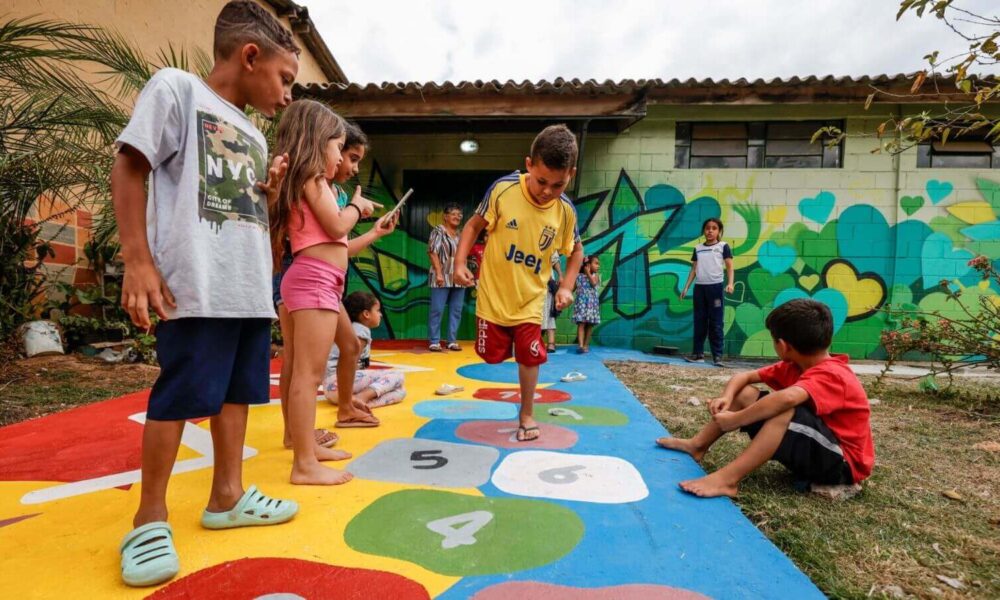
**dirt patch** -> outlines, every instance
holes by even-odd
[[[41,416],[76,406],[115,397],[150,387],[159,373],[158,367],[141,364],[109,364],[97,359],[84,357],[80,355],[38,357],[5,362],[0,369],[0,426]]]

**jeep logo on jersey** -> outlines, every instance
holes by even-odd
[[[544,251],[552,245],[556,234],[556,230],[550,226],[545,226],[541,234],[539,241],[539,247],[540,251]]]
[[[535,275],[539,274],[543,262],[541,257],[531,254],[527,254],[517,249],[518,248],[512,243],[505,257],[509,261],[515,264],[522,264],[526,267],[534,271]]]

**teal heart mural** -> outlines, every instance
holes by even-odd
[[[903,196],[900,201],[900,205],[904,211],[908,216],[912,216],[916,212],[924,205],[924,200],[923,196]]]
[[[825,224],[834,208],[836,199],[833,193],[826,191],[822,191],[815,196],[803,198],[799,201],[798,207],[800,214],[809,219],[821,224]]]
[[[923,277],[923,285],[925,289],[937,288],[941,280],[951,281],[955,279],[962,279],[970,274],[972,270],[967,263],[973,258],[973,254],[967,250],[954,248],[952,239],[943,233],[934,233],[925,239],[921,252],[921,266]]]
[[[767,241],[761,246],[758,252],[758,261],[763,268],[775,275],[780,274],[788,270],[795,263],[797,256],[795,249],[787,246],[781,246],[771,241]]]
[[[842,293],[834,289],[828,288],[823,289],[811,296],[806,292],[798,288],[789,288],[779,293],[776,297],[773,305],[777,307],[793,299],[802,298],[811,298],[826,305],[830,308],[833,319],[834,333],[836,333],[845,322],[848,314],[848,302]]]
[[[925,187],[927,194],[931,201],[935,205],[952,193],[953,189],[953,183],[941,181],[931,179],[926,182]]]
[[[795,280],[790,274],[785,273],[775,276],[763,268],[759,268],[752,271],[747,277],[747,286],[756,303],[760,306],[765,306],[771,304],[778,292],[795,285]]]
[[[927,224],[917,220],[906,220],[890,228],[881,212],[869,205],[854,205],[845,210],[838,219],[836,233],[840,257],[854,265],[858,272],[873,272],[884,276],[889,286],[899,283],[909,285],[918,280],[921,274],[921,248],[925,239],[933,232]]]

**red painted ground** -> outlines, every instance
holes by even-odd
[[[430,596],[423,586],[403,576],[387,572],[343,567],[296,559],[272,558],[248,558],[227,562],[202,570],[177,580],[146,597],[150,600],[186,599],[205,598],[206,591],[211,590],[209,596],[214,600],[245,600],[273,594],[293,594],[311,600],[365,600],[377,598],[400,600],[429,600]]]

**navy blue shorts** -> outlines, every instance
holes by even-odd
[[[210,417],[220,413],[224,403],[245,404],[265,404],[269,402],[270,380],[270,340],[271,320],[255,318],[180,318],[159,323],[156,328],[156,346],[161,372],[152,389],[147,414],[147,419],[165,421]]]

